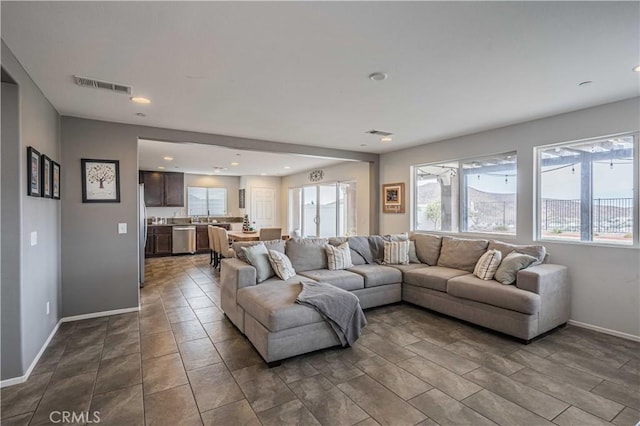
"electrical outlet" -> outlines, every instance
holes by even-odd
[[[47,301],[46,306],[46,314],[49,315],[50,313],[50,303],[51,302]]]
[[[33,246],[37,245],[38,242],[37,233],[36,231],[32,231],[30,235],[30,242],[31,246]]]
[[[118,223],[118,233],[121,234],[126,234],[127,232],[127,223]]]

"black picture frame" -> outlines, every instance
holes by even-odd
[[[52,188],[52,198],[55,200],[61,200],[61,167],[59,163],[52,161],[52,176],[51,180]]]
[[[119,160],[86,159],[81,159],[82,187],[82,203],[120,203],[120,197]]]
[[[43,154],[41,156],[41,171],[40,175],[41,181],[41,196],[44,198],[52,198],[52,160],[47,155]]]
[[[41,155],[36,149],[31,146],[27,148],[27,195],[37,197],[41,197],[42,192],[41,179]]]

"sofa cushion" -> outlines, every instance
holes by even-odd
[[[520,253],[514,251],[508,254],[501,262],[495,274],[495,280],[506,285],[513,284],[516,280],[518,271],[526,268],[535,262],[535,257]]]
[[[431,266],[437,265],[439,255],[440,255],[441,244],[442,240],[440,236],[428,234],[421,234],[417,233],[411,235],[410,239],[415,241],[417,257],[421,262]]]
[[[325,245],[325,249],[327,256],[328,269],[332,270],[342,270],[354,266],[351,260],[351,251],[348,242],[336,246],[329,244]]]
[[[520,289],[514,286],[505,286],[493,280],[487,281],[483,280],[472,275],[467,275],[454,278],[448,280],[447,293],[453,296],[471,300],[527,314],[536,314],[540,308],[540,296],[535,293]]]
[[[364,288],[365,286],[363,277],[355,273],[344,270],[335,270],[321,269],[320,270],[306,271],[300,272],[301,276],[307,277],[319,282],[326,282],[344,290],[350,291]]]
[[[479,239],[465,239],[449,237],[442,237],[442,245],[437,264],[439,266],[463,270],[472,273],[476,264],[482,255],[486,252],[488,245],[488,241]]]
[[[232,243],[232,248],[235,253],[235,257],[236,257],[244,262],[249,263],[241,247],[248,247],[256,245],[263,243],[268,250],[275,250],[285,254],[285,241],[281,240],[258,241],[254,241],[236,242]]]
[[[474,269],[473,274],[479,278],[485,280],[492,280],[499,266],[502,259],[502,255],[500,251],[491,249],[484,253],[478,261]]]
[[[431,267],[418,268],[409,271],[404,274],[404,282],[413,285],[439,291],[446,292],[447,290],[447,281],[452,278],[468,274],[468,272],[466,271],[438,266],[433,266]]]
[[[384,241],[384,257],[383,262],[385,265],[402,264],[409,264],[409,241]]]
[[[416,242],[414,241],[410,241],[409,244],[409,263],[411,263],[420,264],[421,262],[417,255],[416,248]]]
[[[264,244],[260,243],[252,246],[242,247],[241,250],[247,259],[248,263],[256,268],[256,275],[257,283],[260,283],[273,276],[275,273],[271,265],[268,251]]]
[[[316,310],[294,302],[301,291],[302,287],[300,283],[285,283],[281,281],[264,283],[260,285],[242,288],[237,293],[238,304],[249,314],[269,330],[274,332],[317,322],[325,321]]]
[[[275,250],[269,250],[269,259],[271,266],[278,277],[283,280],[286,280],[296,275],[296,272],[293,267],[289,259],[285,254]]]
[[[356,251],[350,246],[350,251],[352,263],[354,265],[359,265],[366,264],[366,260]],[[334,246],[338,246],[346,242],[348,242],[350,237],[329,237],[329,244]]]
[[[532,266],[540,264],[544,262],[546,255],[546,248],[541,245],[516,245],[502,242],[494,240],[490,240],[488,247],[489,250],[493,249],[498,250],[502,253],[502,259],[506,258],[507,255],[513,251],[535,257],[537,259]]]
[[[398,283],[402,283],[402,272],[399,270],[390,266],[386,266],[374,264],[369,264],[365,265],[354,266],[348,270],[362,276],[364,279],[364,287],[366,288]]]
[[[285,252],[289,258],[295,270],[299,272],[322,269],[327,269],[327,258],[324,246],[328,243],[328,240],[323,238],[319,239],[301,239],[295,238],[287,241]]]
[[[314,280],[304,276],[297,274],[296,275],[285,280],[280,279],[277,275],[276,275],[260,284],[261,285],[263,285],[268,283],[291,284],[298,284],[302,281],[314,281]]]
[[[422,268],[428,268],[429,266],[425,264],[419,263],[409,263],[411,264],[403,265],[387,265],[394,268],[395,268],[399,270],[403,273],[405,273],[412,270]]]

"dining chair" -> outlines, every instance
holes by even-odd
[[[259,232],[259,240],[262,241],[278,240],[281,239],[282,234],[282,230],[280,227],[276,228],[274,227],[270,227],[272,228],[261,228]]]
[[[224,258],[230,258],[235,257],[235,251],[230,247],[230,243],[228,233],[226,229],[218,226],[217,233],[218,255],[218,261],[217,266],[219,270],[221,265],[221,260]]]
[[[217,266],[218,260],[217,244],[216,243],[217,237],[216,226],[209,225],[208,228],[209,245],[210,251],[210,263],[214,268]]]

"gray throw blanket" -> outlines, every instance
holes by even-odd
[[[334,330],[340,341],[343,347],[352,345],[360,337],[362,330],[367,323],[366,319],[359,303],[358,297],[349,292],[326,283],[318,282],[311,282],[301,281],[302,291],[297,297],[296,302],[303,305],[308,306],[318,311]]]

